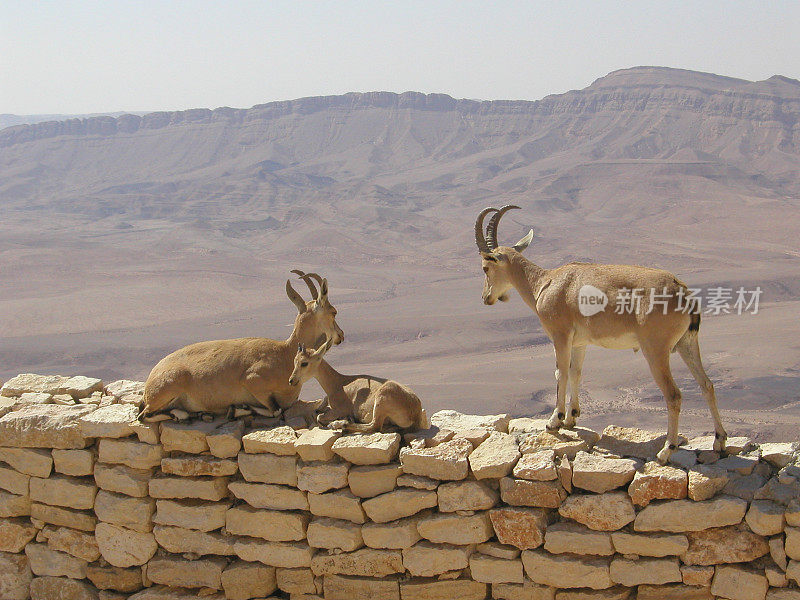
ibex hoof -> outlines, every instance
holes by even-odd
[[[716,434],[715,439],[713,445],[713,451],[721,453],[725,452],[727,436],[726,435]]]
[[[657,462],[662,466],[667,464],[672,453],[673,449],[669,445],[665,445],[662,450],[657,453],[656,458]]]

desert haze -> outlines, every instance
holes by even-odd
[[[16,125],[0,132],[0,380],[25,371],[142,379],[164,354],[193,341],[246,336],[287,337],[295,311],[282,289],[292,267],[327,275],[346,340],[327,357],[339,371],[391,377],[412,387],[430,410],[454,408],[476,413],[550,414],[555,390],[553,350],[533,313],[513,294],[511,302],[488,307],[481,303],[482,272],[472,233],[475,216],[486,205],[518,204],[523,210],[507,214],[498,233],[501,243],[513,243],[532,227],[537,235],[525,255],[545,268],[576,260],[650,265],[671,270],[692,287],[762,287],[759,314],[704,316],[699,342],[729,433],[777,439],[796,434],[800,419],[800,81],[778,76],[756,82],[668,68],[641,67],[613,72],[585,89],[530,102],[457,100],[445,95],[366,93],[264,104],[248,109],[202,109]],[[666,427],[666,408],[641,356],[631,352],[590,348],[584,368],[582,424]],[[672,362],[684,397],[680,430],[688,435],[712,430],[711,419],[688,369],[677,359]],[[302,396],[317,397],[319,388],[309,383]]]

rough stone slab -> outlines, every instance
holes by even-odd
[[[307,527],[307,539],[310,547],[332,550],[340,550],[346,552],[352,552],[364,546],[363,539],[360,526],[349,521],[324,517],[314,519]]]
[[[243,421],[232,421],[222,424],[206,435],[206,442],[212,455],[219,458],[233,458],[237,456],[242,447],[242,438],[244,430],[244,425]]]
[[[0,517],[4,518],[15,517],[30,516],[31,504],[29,496],[15,495],[0,489]]]
[[[13,469],[0,464],[0,488],[13,494],[25,496],[29,496],[29,484],[31,476],[17,471]]]
[[[437,489],[439,511],[445,513],[449,512],[487,510],[494,507],[499,499],[499,493],[485,483],[476,481],[443,482]]]
[[[357,466],[351,467],[348,473],[348,484],[352,493],[357,496],[364,498],[370,498],[394,490],[397,484],[398,478],[402,473],[402,469],[399,464],[393,463],[385,465]]]
[[[280,456],[268,453],[255,455],[251,454],[239,453],[238,458],[239,469],[244,479],[250,482],[255,482],[295,486],[297,485],[297,456]]]
[[[366,520],[366,516],[361,505],[361,500],[350,492],[349,489],[344,489],[321,494],[308,493],[308,500],[310,512],[316,516],[347,520],[357,524],[363,524]]]
[[[276,568],[256,563],[251,563],[239,560],[227,566],[221,576],[221,583],[227,600],[247,600],[264,596],[272,593],[277,589],[276,574]]]
[[[381,550],[369,548],[363,548],[352,552],[329,555],[322,553],[318,553],[312,558],[311,568],[315,575],[345,575],[379,577],[383,577],[404,571],[401,552],[397,550]]]
[[[144,392],[144,388],[145,382],[132,380],[120,379],[105,385],[104,392],[117,398],[122,398],[134,395],[142,396]]]
[[[397,579],[385,578],[380,579],[334,575],[329,575],[324,578],[324,596],[326,600],[400,600],[399,587]]]
[[[333,459],[335,455],[332,449],[334,442],[342,435],[341,431],[315,427],[300,434],[295,440],[294,445],[297,453],[303,461],[307,462],[316,461],[328,461]]]
[[[526,579],[523,584],[492,584],[492,598],[496,600],[554,600],[556,592],[555,588],[534,583]]]
[[[30,515],[32,519],[37,519],[41,521],[52,525],[68,527],[84,531],[92,531],[95,529],[96,519],[93,513],[86,512],[36,503],[32,503],[30,507]]]
[[[657,454],[664,446],[666,439],[666,435],[660,432],[645,431],[640,429],[627,427],[608,426],[603,431],[602,435],[596,445],[598,449],[620,456],[632,457],[647,460],[654,460]],[[687,441],[682,437],[683,442]]]
[[[249,454],[268,453],[284,456],[290,456],[296,454],[295,442],[297,438],[297,434],[293,428],[288,426],[282,426],[269,429],[256,429],[245,434],[242,438],[244,452]]]
[[[86,578],[87,561],[77,558],[65,553],[50,549],[45,544],[29,543],[25,548],[25,554],[29,561],[30,568],[34,575],[39,576],[68,577],[74,579],[82,579]]]
[[[502,500],[506,503],[513,506],[525,506],[549,508],[558,508],[567,497],[567,493],[559,481],[539,481],[519,480],[504,476],[500,481],[500,492]]]
[[[688,493],[688,476],[686,472],[678,468],[666,465],[661,465],[655,462],[647,462],[641,471],[637,471],[628,489],[629,495],[636,506],[647,506],[653,499],[679,499],[686,498]]]
[[[112,464],[121,464],[136,469],[149,469],[160,466],[163,458],[163,452],[161,446],[146,444],[136,441],[124,439],[101,439],[98,446],[98,462]]]
[[[468,546],[455,546],[444,544],[435,544],[425,541],[421,541],[411,547],[402,550],[402,562],[404,567],[412,576],[421,577],[431,577],[469,567],[469,558],[472,553],[472,548]]]
[[[610,566],[610,575],[613,582],[629,587],[633,587],[641,584],[660,585],[682,581],[682,576],[680,570],[680,564],[678,558],[641,558],[634,560],[619,557],[612,560]]]
[[[467,439],[460,438],[445,442],[431,448],[414,449],[410,447],[403,447],[400,452],[400,461],[404,472],[440,480],[462,480],[467,477],[469,470],[468,458],[473,448],[471,443]]]
[[[686,535],[674,534],[638,534],[619,531],[614,531],[611,535],[614,548],[619,554],[657,557],[678,556],[684,553],[690,547]]]
[[[76,399],[88,398],[94,392],[103,390],[103,384],[101,380],[82,376],[69,377],[54,375],[20,374],[8,380],[0,389],[0,396],[20,396],[26,393],[38,393],[54,395],[60,395],[67,394]]]
[[[708,586],[702,587],[691,586],[674,583],[675,584],[657,585],[642,585],[637,588],[637,593],[636,600],[715,600],[712,595]]]
[[[723,490],[728,483],[730,478],[726,470],[717,467],[713,465],[698,465],[688,471],[688,495],[692,500],[699,501],[708,500]]]
[[[31,476],[46,478],[50,475],[53,465],[53,460],[49,450],[8,447],[0,447],[0,461],[4,462],[18,472]]]
[[[31,584],[32,576],[27,557],[23,554],[16,554],[0,552],[0,597],[9,600],[27,600],[29,597],[29,589]]]
[[[629,459],[614,459],[581,451],[577,453],[572,465],[572,484],[576,487],[596,493],[603,493],[624,486],[633,480],[638,465],[636,461]]]
[[[41,538],[46,541],[47,545],[50,549],[66,553],[70,555],[88,562],[94,562],[100,558],[100,553],[95,539],[94,534],[65,527],[55,527],[47,525],[41,530]]]
[[[48,404],[24,406],[7,414],[0,418],[0,438],[4,446],[70,449],[71,448],[84,448],[89,442],[82,433],[79,422],[80,417],[92,412],[96,407],[84,405],[68,406]]]
[[[468,458],[471,470],[476,479],[495,479],[507,476],[512,470],[521,455],[515,437],[505,433],[493,432],[475,448]]]
[[[507,414],[489,415],[466,415],[453,410],[443,410],[435,413],[430,417],[431,425],[441,430],[449,430],[455,432],[482,429],[492,431],[508,432],[508,428],[509,418]]]
[[[149,485],[149,495],[153,498],[171,498],[182,499],[193,498],[212,501],[222,500],[228,493],[228,477],[205,478],[183,477],[157,477],[150,480]]]
[[[145,564],[155,553],[157,549],[157,543],[152,533],[137,532],[117,525],[102,522],[97,524],[95,531],[95,537],[102,557],[113,566],[125,568]]]
[[[222,589],[221,576],[227,562],[224,558],[217,557],[193,560],[188,560],[178,557],[166,556],[152,558],[147,564],[147,578],[154,583],[166,585],[173,587]]]
[[[90,564],[87,568],[87,577],[96,588],[103,590],[112,590],[117,592],[128,593],[139,591],[143,586],[142,581],[142,568],[122,568],[110,566],[101,566],[97,564]]]
[[[25,547],[37,534],[37,530],[27,519],[16,518],[12,519],[0,519],[0,552],[21,553]]]
[[[349,465],[345,463],[319,462],[298,464],[297,469],[297,487],[302,490],[318,494],[331,490],[345,488],[348,484],[348,477]]]
[[[578,427],[573,430],[563,430],[556,432],[543,431],[538,433],[528,435],[520,444],[520,451],[524,454],[533,453],[545,450],[552,450],[557,457],[566,457],[573,460],[579,451],[589,451],[595,444],[600,436],[592,430]]]
[[[489,583],[523,583],[524,578],[522,561],[520,559],[508,560],[491,557],[478,554],[473,554],[470,559],[470,572],[473,579],[480,582]]]
[[[238,481],[228,483],[228,488],[234,496],[243,500],[252,507],[274,510],[310,510],[306,492],[301,491],[291,487],[271,484],[250,483]]]
[[[590,558],[568,555],[552,555],[541,550],[524,550],[521,555],[526,575],[534,582],[559,588],[581,588],[604,589],[614,586],[610,576],[609,559]]]
[[[154,523],[204,531],[212,531],[225,526],[227,510],[230,508],[231,502],[207,502],[195,500],[176,500],[158,499],[156,503],[156,513],[153,519]]]
[[[313,553],[313,549],[305,542],[270,542],[249,538],[239,538],[234,543],[234,553],[243,560],[253,562],[259,562],[276,567],[289,568],[310,567]]]
[[[276,574],[278,586],[281,591],[291,594],[317,594],[322,592],[321,582],[320,577],[316,579],[310,568],[276,568]]]
[[[487,584],[467,579],[460,579],[436,581],[430,581],[411,579],[400,583],[401,596],[402,600],[450,600],[454,599],[465,600],[484,600],[488,592]]]
[[[747,456],[731,455],[721,459],[715,463],[715,466],[734,472],[741,475],[750,475],[758,464],[758,456]]]
[[[558,479],[558,471],[555,459],[556,459],[554,450],[542,450],[540,451],[523,454],[514,467],[513,472],[514,478],[531,480],[536,481],[548,481]]]
[[[425,509],[437,506],[438,499],[435,491],[402,488],[362,501],[362,507],[370,520],[377,523],[384,523],[413,515]]]
[[[764,600],[768,589],[768,582],[764,575],[739,566],[722,565],[717,567],[712,583],[711,592],[714,596],[719,596],[731,600]]]
[[[592,530],[580,524],[567,522],[549,524],[546,531],[544,549],[553,554],[561,554],[566,553],[590,555],[607,556],[614,554],[610,533]]]
[[[435,490],[438,488],[440,481],[423,476],[407,474],[398,476],[396,484],[399,487],[408,487],[416,489],[429,490]]]
[[[420,518],[417,525],[420,535],[431,542],[461,545],[476,544],[486,542],[493,536],[494,532],[488,512],[479,512],[472,515],[464,516],[452,513],[439,513]]]
[[[537,548],[543,544],[547,527],[552,518],[551,512],[544,509],[532,508],[505,507],[490,510],[489,515],[499,543],[513,546],[522,550]]]
[[[785,547],[785,552],[788,557],[794,560],[800,560],[800,528],[789,527],[786,528]]]
[[[370,434],[351,434],[336,439],[332,446],[332,451],[348,462],[358,465],[374,465],[390,463],[397,455],[400,446],[401,438],[398,433],[372,433]]]
[[[687,585],[710,587],[715,570],[716,569],[712,566],[681,565],[681,571],[683,583]]]
[[[745,516],[745,520],[752,531],[761,536],[771,536],[776,535],[782,532],[785,526],[784,508],[781,506],[769,500],[754,500],[751,504]]]
[[[134,434],[132,423],[137,420],[138,408],[135,404],[109,404],[79,418],[81,431],[86,438],[123,438]]]
[[[270,541],[280,542],[285,541],[299,541],[306,538],[306,530],[310,518],[307,514],[284,511],[270,511],[242,505],[227,510],[225,524],[226,531],[231,534],[238,535],[244,535],[261,538]]]
[[[141,532],[148,532],[152,530],[152,519],[155,508],[155,501],[150,498],[138,498],[106,491],[101,489],[97,495],[95,506],[95,513],[100,521],[117,524]]]
[[[477,545],[476,549],[479,553],[497,558],[507,559],[508,560],[518,558],[521,553],[520,549],[513,546],[504,544],[494,541],[482,543]]]
[[[61,506],[78,509],[92,509],[94,505],[95,494],[97,493],[97,487],[91,479],[78,479],[65,476],[55,475],[46,479],[42,478],[32,477],[30,481],[30,495],[32,502],[37,502],[54,506]]]
[[[365,523],[360,530],[364,543],[371,548],[382,549],[403,549],[411,547],[421,539],[417,526],[418,521],[427,514],[425,513],[385,523]]]
[[[184,424],[168,421],[163,421],[160,426],[160,441],[164,452],[180,452],[190,454],[200,454],[210,450],[206,437],[209,433],[213,432],[220,423],[219,421],[208,423],[202,421]]]
[[[210,456],[198,456],[184,455],[180,456],[165,457],[161,461],[161,469],[166,474],[191,477],[194,476],[208,476],[221,477],[234,475],[239,469],[237,462],[232,460]],[[292,473],[294,470],[294,465],[292,465]]]
[[[96,589],[90,584],[85,582],[63,577],[47,577],[37,577],[32,580],[30,584],[30,598],[33,600],[98,600],[98,594]]]
[[[689,546],[687,550],[681,557],[682,562],[687,565],[715,565],[728,563],[749,562],[769,553],[769,547],[766,539],[752,532],[734,527],[722,527],[688,533]]]
[[[799,585],[800,585],[800,561],[791,560],[793,561],[789,561],[786,571],[786,577],[791,581],[793,581]]]
[[[508,433],[513,434],[530,433],[534,433],[547,430],[546,429],[548,418],[523,417],[510,419],[508,429]]]
[[[583,524],[592,529],[602,531],[614,531],[620,529],[635,519],[636,515],[632,502],[625,492],[608,492],[603,494],[577,494],[569,496],[559,508],[559,514],[563,517],[571,519]]]
[[[761,458],[779,468],[782,468],[789,464],[797,454],[799,442],[779,442],[777,443],[765,443],[760,445]]]
[[[155,525],[153,529],[154,536],[158,544],[168,552],[179,554],[189,553],[199,555],[221,555],[225,556],[234,554],[233,545],[235,540],[233,536],[225,535],[215,532],[204,532],[192,529],[178,527]]]
[[[786,506],[800,498],[800,469],[797,476],[793,476],[788,474],[781,476],[772,477],[759,489],[754,492],[752,498],[745,498],[749,500],[753,498],[759,500],[763,499],[770,500],[779,504]],[[751,477],[759,477],[763,482],[763,478],[758,473],[754,473]]]
[[[135,469],[122,465],[105,465],[101,463],[96,463],[94,473],[95,482],[100,489],[124,494],[135,497],[144,497],[148,495],[148,489],[149,481],[153,473],[153,469]]]
[[[767,591],[766,600],[800,600],[800,590],[794,589],[779,589],[772,588]]]
[[[52,458],[55,471],[62,474],[72,476],[90,476],[94,473],[95,455],[92,450],[74,449],[56,449],[52,451]],[[39,475],[46,478],[49,475]]]
[[[689,500],[678,500],[646,506],[636,517],[633,528],[637,531],[662,531],[673,532],[696,531],[714,527],[723,527],[740,523],[744,517],[747,506],[747,501],[727,496],[721,496],[711,500],[697,502]]]

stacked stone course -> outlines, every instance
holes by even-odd
[[[252,421],[142,424],[134,419],[143,386],[126,380],[105,386],[97,379],[22,375],[6,383],[0,391],[0,598],[11,600],[144,600],[288,598],[292,600],[615,600],[800,600],[800,459],[797,442],[758,445],[745,438],[731,438],[726,458],[713,453],[711,436],[686,441],[665,467],[652,462],[664,436],[635,429],[609,427],[601,434],[582,428],[557,434],[547,432],[541,419],[462,415],[448,410],[433,415],[431,429],[413,433],[348,434],[257,418]]]

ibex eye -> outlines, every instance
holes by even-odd
[[[484,273],[487,273],[488,275],[488,269],[489,271],[488,267],[484,266],[483,269]]]
[[[301,367],[304,367],[308,366],[309,363],[307,362],[302,362],[301,365]]]

